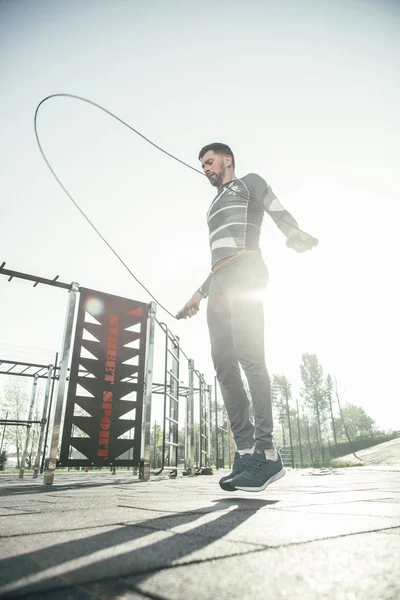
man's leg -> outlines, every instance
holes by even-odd
[[[263,289],[263,278],[252,265],[242,264],[239,269],[235,267],[234,280],[234,286],[230,286],[230,291],[228,296],[230,309],[233,341],[236,355],[246,375],[250,390],[255,421],[255,436],[256,446],[263,450],[274,448],[272,439],[273,427],[271,388],[270,380],[265,361],[264,334],[264,318],[262,293]]]
[[[222,395],[227,412],[235,442],[238,450],[251,449],[254,443],[254,427],[250,420],[249,413],[249,400],[244,389],[238,361],[232,335],[230,311],[224,295],[218,285],[213,281],[208,301],[207,316],[211,345],[211,353]]]
[[[250,388],[255,419],[255,433],[256,443],[254,452],[250,457],[244,470],[233,478],[229,483],[232,489],[247,491],[262,491],[271,483],[281,478],[285,473],[281,458],[274,448],[272,438],[273,424],[270,380],[265,363],[264,338],[264,318],[262,297],[263,263],[256,259],[253,263],[239,265],[232,274],[229,299],[232,323],[232,332],[234,344],[238,358],[245,372]]]

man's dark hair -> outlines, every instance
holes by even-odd
[[[201,150],[198,157],[200,161],[204,155],[209,151],[213,151],[220,154],[228,155],[232,157],[232,166],[235,170],[235,160],[234,155],[231,149],[228,145],[221,143],[216,142],[205,146]]]

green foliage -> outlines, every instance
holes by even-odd
[[[339,436],[345,436],[344,424],[346,425],[348,433],[351,439],[358,437],[367,437],[373,435],[377,430],[377,426],[374,420],[368,416],[366,412],[362,407],[351,404],[347,404],[342,407],[342,413],[341,417],[335,420],[335,424]]]
[[[27,418],[29,409],[29,397],[26,391],[25,384],[16,378],[12,378],[10,382],[4,388],[4,393],[1,404],[2,412],[7,415],[7,420],[22,420]],[[6,446],[15,448],[17,455],[18,469],[20,466],[20,453],[22,453],[22,449],[25,437],[26,431],[25,427],[11,426],[7,426],[5,430],[5,440]]]
[[[274,374],[271,381],[272,399],[273,406],[277,413],[277,414],[286,413],[287,411],[286,401],[291,399],[291,385],[288,380],[286,376],[282,375],[278,375]]]
[[[324,380],[323,369],[316,355],[305,353],[302,356],[302,362],[300,366],[301,376],[303,385],[301,391],[301,396],[304,402],[316,420],[317,430],[320,444],[322,444],[322,438],[326,423],[328,405],[328,401],[326,391],[326,383]]]
[[[4,469],[8,459],[7,454],[5,450],[3,450],[0,455],[0,471],[3,471]]]
[[[303,385],[301,391],[301,395],[305,403],[315,415],[323,413],[327,407],[326,390],[323,373],[323,369],[316,355],[304,353],[302,356],[302,362],[300,366],[301,376]]]
[[[162,429],[160,424],[155,423],[151,429],[150,448],[150,456],[151,466],[154,468],[160,468],[162,461],[162,440],[163,434]]]

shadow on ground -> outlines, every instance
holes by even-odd
[[[77,540],[63,542],[38,550],[0,561],[0,573],[9,574],[2,598],[20,598],[28,595],[33,599],[67,598],[78,600],[97,597],[107,582],[112,588],[114,593],[109,598],[123,593],[125,588],[122,577],[135,576],[135,583],[139,583],[155,572],[176,566],[176,561],[193,564],[202,560],[190,559],[189,555],[201,550],[223,537],[249,519],[259,510],[278,501],[247,498],[228,498],[217,500],[212,508],[181,512],[151,519],[130,525],[120,525],[113,529]],[[208,523],[204,523],[181,533],[171,531],[174,527],[193,524],[198,518],[224,511],[220,516]],[[155,533],[165,538],[146,544],[145,538]],[[243,552],[242,545],[236,552],[231,547],[224,557]],[[257,547],[249,544],[248,551],[258,551]],[[54,569],[60,567],[58,575],[54,576]]]

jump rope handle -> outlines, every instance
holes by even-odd
[[[178,312],[175,318],[178,320],[184,319],[187,315],[187,310],[183,310],[183,311]],[[198,311],[199,309],[199,304],[194,304],[193,307],[194,308]]]

